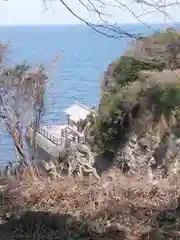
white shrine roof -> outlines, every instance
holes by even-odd
[[[70,119],[74,121],[74,122],[78,122],[80,120],[85,120],[88,115],[90,114],[91,110],[90,108],[80,103],[76,102],[72,105],[72,106],[64,110],[64,111],[68,116],[69,114]]]

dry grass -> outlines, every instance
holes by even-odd
[[[155,186],[148,182],[145,175],[138,174],[137,176],[123,176],[118,169],[113,169],[102,176],[102,180],[97,184],[92,186],[88,186],[84,183],[80,183],[68,180],[56,181],[49,182],[45,180],[26,178],[20,185],[16,185],[9,184],[2,192],[3,198],[7,197],[3,203],[3,209],[7,212],[15,212],[19,214],[28,211],[32,214],[25,217],[21,216],[22,221],[18,220],[18,227],[20,232],[16,233],[16,237],[23,233],[24,225],[30,220],[36,222],[40,215],[41,221],[44,225],[47,220],[42,213],[48,212],[56,215],[56,225],[58,224],[58,230],[53,238],[47,238],[48,229],[46,233],[40,228],[37,238],[37,232],[38,226],[32,226],[27,230],[30,237],[21,239],[103,239],[113,239],[117,239],[142,239],[160,239],[159,237],[163,232],[164,239],[168,239],[166,236],[178,235],[180,230],[179,193],[180,179],[173,179],[162,180]],[[70,216],[72,220],[69,226],[69,222],[62,226],[57,219],[57,213],[60,220],[62,216]],[[148,238],[149,236],[158,233],[158,238]],[[75,232],[79,234],[77,238],[71,236]]]
[[[137,95],[140,91],[148,89],[159,86],[160,87],[175,87],[179,84],[180,76],[180,71],[179,69],[177,70],[172,70],[174,71],[169,70],[165,70],[161,72],[153,71],[141,71],[140,73],[139,80],[131,83],[131,84],[123,88],[122,87],[122,91],[124,88],[128,93],[132,95],[133,94],[136,98],[137,96]]]
[[[125,54],[125,56],[128,56],[133,57],[137,59],[148,59],[149,57],[153,57],[166,61],[167,59],[168,54],[167,51],[167,46],[173,42],[174,41],[179,41],[180,37],[180,33],[178,32],[171,31],[168,31],[164,32],[159,32],[152,35],[153,36],[146,37],[138,41],[135,41],[128,50]]]

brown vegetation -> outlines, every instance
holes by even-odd
[[[54,181],[50,182],[36,178],[32,179],[30,175],[26,174],[26,178],[20,183],[11,180],[1,193],[1,203],[3,206],[1,213],[2,219],[6,218],[6,222],[0,226],[0,235],[2,240],[9,239],[75,239],[136,239],[140,240],[151,239],[174,239],[178,238],[180,234],[179,187],[179,180],[172,177],[167,180],[161,180],[155,185],[147,181],[146,175],[138,174],[135,176],[123,176],[118,169],[113,169],[102,176],[102,180],[96,185],[88,186],[84,183],[72,182],[70,180]],[[14,212],[14,216],[10,217]]]
[[[111,239],[140,240],[180,239],[180,179],[178,175],[179,168],[175,177],[170,170],[167,178],[158,180],[156,184],[148,180],[145,168],[137,169],[134,174],[130,173],[123,174],[115,167],[102,174],[102,178],[98,183],[90,185],[86,183],[68,179],[49,180],[45,177],[41,178],[34,170],[34,166],[29,165],[24,168],[19,179],[12,175],[1,180],[1,191],[0,195],[1,205],[1,212],[0,239],[23,239],[42,240],[46,239],[55,240],[74,240],[78,239],[89,240]],[[155,154],[157,149],[166,154],[167,148],[171,150],[170,145],[163,147],[164,135],[172,132],[174,126],[179,127],[179,109],[180,89],[178,85],[180,73],[178,68],[172,71],[168,68],[163,70],[160,62],[138,60],[130,57],[122,57],[118,66],[112,64],[106,73],[103,89],[110,98],[104,98],[104,104],[101,100],[102,118],[95,122],[99,127],[100,138],[102,137],[103,127],[106,134],[103,140],[107,140],[111,133],[110,129],[115,129],[113,123],[118,129],[122,122],[116,119],[128,112],[125,123],[133,118],[132,104],[139,103],[138,112],[134,118],[133,125],[127,125],[133,132],[133,136],[139,135],[136,142],[137,148],[127,149],[120,148],[122,131],[115,140],[117,146],[115,150],[117,155],[125,150],[129,159],[130,157],[129,151],[136,149],[132,162],[139,157],[147,166],[146,158],[148,154],[148,150],[140,152],[140,138],[142,134],[137,129],[154,139],[156,137],[156,147],[148,145]],[[173,157],[179,159],[178,135],[174,142],[176,148],[172,155],[164,156],[166,166]],[[104,146],[108,146],[109,142],[101,146],[104,151]],[[110,85],[117,79],[116,85]],[[154,119],[159,112],[159,118]],[[128,130],[125,124],[123,129]],[[158,158],[156,162],[163,160]],[[158,40],[154,37],[157,45]],[[167,109],[169,114],[166,118]],[[151,115],[145,114],[149,111]],[[179,56],[175,56],[177,61]],[[159,111],[155,111],[155,106]],[[102,125],[107,122],[107,126]],[[123,157],[123,162],[127,160]],[[116,111],[120,107],[120,111]],[[148,116],[150,121],[147,121]]]

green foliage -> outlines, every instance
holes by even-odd
[[[162,114],[162,113],[167,116],[173,111],[179,110],[180,106],[180,88],[177,86],[173,87],[161,89],[163,88],[156,88],[156,89],[152,95],[150,100],[156,112],[156,115]]]
[[[98,115],[90,120],[90,135],[93,136],[93,148],[96,152],[101,153],[108,151],[116,151],[116,147],[121,142],[123,142],[126,136],[133,128],[133,124],[137,118],[140,118],[140,113],[139,109],[143,109],[150,104],[151,110],[155,109],[158,114],[164,113],[169,114],[172,110],[179,109],[180,101],[180,87],[174,87],[167,88],[159,87],[154,87],[154,90],[149,84],[148,87],[152,90],[149,96],[146,87],[143,94],[141,92],[145,83],[144,75],[140,74],[143,71],[162,71],[166,68],[170,68],[174,64],[174,60],[178,59],[177,54],[171,54],[179,52],[180,44],[176,41],[180,40],[180,34],[170,29],[162,33],[157,33],[150,37],[145,39],[144,42],[148,49],[152,44],[152,49],[157,47],[163,55],[159,58],[159,52],[155,51],[155,54],[151,54],[139,59],[127,55],[122,57],[116,62],[116,66],[113,70],[113,75],[109,77],[109,79],[103,87],[103,94],[101,98],[98,111]],[[133,86],[133,82],[139,82],[139,88]]]
[[[113,144],[121,132],[123,134],[122,129],[123,115],[125,114],[123,109],[120,104],[121,100],[119,98],[119,102],[114,99],[110,99],[112,98],[110,96],[109,98],[103,106],[101,106],[100,110],[100,114],[93,120],[92,124],[91,133],[92,136],[93,134],[96,147],[95,151],[99,151],[102,152],[110,150],[112,146],[112,142]],[[108,105],[107,101],[108,102],[110,103]]]
[[[116,69],[115,67],[114,75],[116,79],[116,82],[122,86],[123,86],[138,79],[139,73],[142,70],[157,70],[161,71],[164,69],[165,65],[165,63],[159,61],[155,59],[154,59],[150,61],[146,61],[138,60],[132,57],[128,57],[125,56],[121,57],[118,63]]]
[[[123,94],[121,95],[110,96],[105,99],[99,107],[99,114],[91,123],[92,127],[91,128],[91,135],[94,136],[94,148],[93,150],[99,153],[102,153],[106,151],[113,151],[115,144],[125,140],[125,135],[130,129],[131,124],[132,122],[132,118],[134,118],[137,114],[136,107],[138,110],[138,104],[134,102],[129,102],[128,106],[126,103],[126,97],[128,97],[128,94],[127,96],[123,96]],[[135,110],[134,112],[133,114],[133,110]]]
[[[39,72],[44,72],[45,71],[45,67],[44,64],[40,64],[39,67]]]
[[[90,133],[94,138],[94,150],[97,152],[102,153],[105,151],[113,150],[116,142],[124,141],[125,135],[129,130],[132,120],[132,114],[134,118],[137,114],[136,110],[137,106],[136,95],[127,91],[123,85],[136,80],[138,77],[139,72],[142,68],[143,62],[132,58],[126,57],[122,57],[119,61],[116,69],[114,74],[119,76],[119,79],[115,77],[116,83],[110,83],[114,85],[118,91],[113,91],[108,85],[106,88],[106,94],[104,94],[100,102],[99,109],[99,114],[96,118],[91,120],[91,128]],[[150,68],[153,65],[144,63],[147,70],[149,66]],[[154,64],[155,68],[158,65]],[[121,80],[119,83],[120,77],[121,75]]]
[[[29,69],[29,67],[26,63],[26,62],[21,63],[23,64],[19,64],[12,68],[7,69],[4,74],[13,77],[21,78],[25,72]]]

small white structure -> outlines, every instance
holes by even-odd
[[[69,125],[73,128],[78,131],[80,130],[78,124],[79,121],[81,120],[85,120],[90,113],[91,113],[92,109],[91,109],[84,105],[80,103],[76,102],[72,105],[72,106],[64,110],[64,111],[68,116],[68,125]]]
[[[64,152],[64,146],[67,138],[73,140],[71,141],[78,142],[84,144],[85,142],[85,138],[83,130],[83,124],[79,124],[81,120],[85,120],[90,113],[95,111],[92,109],[80,103],[76,102],[71,106],[63,111],[68,115],[68,123],[64,124],[55,124],[41,127],[36,134],[36,144],[41,148],[54,157],[59,157],[59,155],[63,150]],[[33,138],[33,125],[30,124],[29,129],[29,139],[32,140]]]

